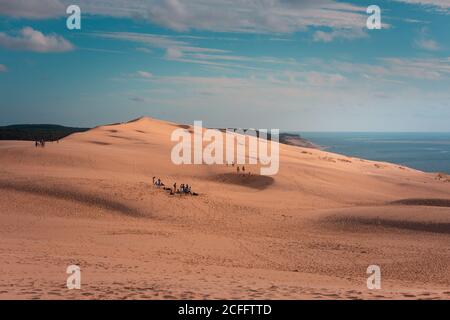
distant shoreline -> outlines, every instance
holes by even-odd
[[[297,133],[309,141],[319,146],[321,150],[348,156],[376,161],[383,161],[401,165],[432,173],[439,172],[450,173],[450,133],[446,133],[388,132],[378,132],[374,133],[368,132],[342,132],[338,133],[328,132],[293,132]]]

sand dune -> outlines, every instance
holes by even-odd
[[[20,141],[0,141],[0,246],[1,258],[0,298],[46,298],[50,299],[89,298],[161,299],[172,298],[271,298],[284,299],[313,298],[323,299],[394,298],[450,299],[450,183],[431,174],[393,164],[365,160],[294,146],[280,145],[280,172],[272,177],[259,176],[257,165],[245,166],[252,176],[238,175],[233,167],[222,165],[174,165],[169,158],[174,143],[169,140],[173,129],[193,127],[147,118],[140,118],[126,123],[102,126],[67,137],[58,143],[48,143],[45,148],[35,148],[33,143]],[[160,177],[166,185],[189,183],[199,197],[172,195],[152,185],[152,176]],[[77,263],[82,269],[82,290],[68,290],[65,286],[66,266]],[[376,263],[382,268],[382,290],[368,290],[366,286],[366,267]]]

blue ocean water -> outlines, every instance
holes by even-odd
[[[322,147],[327,151],[372,160],[391,162],[429,172],[444,172],[450,174],[450,133],[361,133],[353,132],[349,133],[341,132],[337,133],[325,132],[297,132],[304,138]]]

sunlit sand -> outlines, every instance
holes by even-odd
[[[351,158],[318,150],[280,144],[280,172],[273,176],[260,176],[256,166],[245,166],[251,175],[237,174],[234,167],[223,165],[173,165],[170,156],[173,145],[169,135],[180,125],[148,118],[141,118],[132,122],[98,127],[86,132],[73,134],[56,143],[48,142],[44,148],[35,148],[33,142],[0,141],[0,298],[36,298],[57,299],[80,298],[117,299],[189,299],[193,298],[284,299],[316,298],[320,299],[395,298],[450,298],[450,180],[398,165]],[[167,185],[187,183],[198,193],[197,197],[172,195],[151,183],[154,175]],[[82,290],[67,290],[65,269],[72,264],[80,265],[82,275]],[[368,290],[366,268],[373,264],[381,266],[382,286],[381,290]]]

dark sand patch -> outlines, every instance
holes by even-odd
[[[92,141],[87,141],[87,142],[99,145],[111,145],[111,143],[104,142],[91,140]]]
[[[68,187],[58,186],[53,186],[53,187],[38,185],[32,182],[12,182],[0,181],[0,189],[9,190],[32,194],[34,195],[50,197],[63,200],[79,202],[85,205],[96,207],[107,210],[114,211],[127,216],[140,217],[145,214],[137,209],[115,200],[110,199],[103,195],[93,194],[73,189]]]
[[[211,177],[210,180],[217,182],[237,185],[259,190],[264,190],[275,182],[273,177],[258,175],[254,175],[231,173],[226,173],[224,174],[219,174]]]
[[[425,232],[445,234],[450,234],[450,223],[430,221],[421,221],[403,220],[375,217],[344,216],[332,216],[324,219],[325,223],[339,229],[342,229],[353,232],[359,232],[362,230],[370,231],[377,230],[373,228],[391,228],[416,231]],[[360,228],[365,227],[367,228]]]
[[[397,205],[421,206],[427,206],[446,207],[450,207],[450,199],[444,199],[432,198],[426,199],[428,198],[412,198],[408,199],[402,199],[391,202],[390,204]]]
[[[140,141],[140,140],[135,138],[122,136],[116,135],[109,135],[109,137],[111,137],[125,140],[132,141]]]

